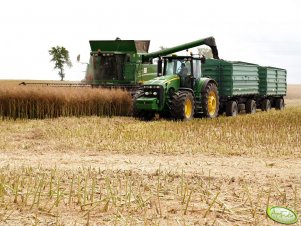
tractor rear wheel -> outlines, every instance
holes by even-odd
[[[275,109],[279,110],[283,110],[284,108],[284,102],[283,98],[279,98],[275,100]]]
[[[271,103],[269,99],[264,99],[261,104],[261,107],[262,111],[269,111],[271,108]]]
[[[249,99],[246,104],[246,113],[252,114],[256,113],[256,104],[255,100],[251,99]]]
[[[218,116],[219,110],[219,99],[218,90],[216,84],[211,82],[212,83],[207,84],[207,85],[204,92],[202,94],[202,103],[203,117],[210,118],[215,118]]]
[[[229,101],[228,103],[227,101],[226,108],[226,116],[236,116],[238,113],[238,109],[237,102],[235,101]]]
[[[194,109],[195,107],[194,98],[191,92],[187,91],[178,91],[173,94],[171,105],[171,114],[174,119],[181,120],[191,120],[194,116]]]

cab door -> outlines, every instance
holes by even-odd
[[[193,59],[192,62],[193,62],[192,65],[192,72],[193,72],[191,77],[192,81],[191,80],[192,84],[192,89],[194,89],[197,82],[200,79],[201,75],[201,64],[202,64],[200,59]]]

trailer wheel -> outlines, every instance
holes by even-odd
[[[181,120],[191,120],[194,116],[194,110],[195,106],[194,99],[193,95],[189,92],[185,91],[177,91],[179,92],[175,92],[172,98],[171,109],[171,114],[174,119]]]
[[[269,111],[271,108],[271,103],[269,99],[264,99],[261,104],[261,107],[262,111]]]
[[[237,102],[235,101],[229,101],[228,103],[227,101],[226,108],[226,116],[236,116],[238,113],[238,109]]]
[[[219,99],[218,90],[216,84],[211,82],[212,83],[207,84],[207,85],[204,92],[202,94],[202,103],[203,117],[211,118],[215,118],[218,116],[219,112]]]
[[[275,101],[275,109],[279,110],[283,110],[284,108],[284,102],[283,98],[277,98]]]
[[[255,100],[249,99],[246,104],[246,113],[252,114],[256,113],[256,104]]]

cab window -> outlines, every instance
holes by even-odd
[[[193,60],[193,74],[195,78],[197,78],[201,77],[201,61],[199,60]]]
[[[163,63],[165,64],[165,68],[164,75],[172,75],[179,74],[181,70],[182,67],[180,66],[184,63],[188,73],[186,74],[190,75],[191,73],[191,64],[190,59],[168,59]]]

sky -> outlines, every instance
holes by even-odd
[[[58,73],[53,67],[48,51],[53,46],[63,46],[69,51],[73,67],[67,70],[65,79],[71,81],[84,79],[86,65],[77,62],[76,57],[80,53],[82,63],[88,62],[90,50],[89,40],[114,40],[117,36],[124,40],[151,40],[150,52],[158,50],[160,46],[170,47],[210,36],[215,36],[220,58],[227,60],[236,60],[249,62],[267,66],[273,66],[287,69],[288,84],[301,84],[301,0],[205,0],[188,0],[184,1],[172,0],[157,1],[115,0],[104,1],[96,0],[74,1],[58,0],[10,0],[1,2],[0,13],[0,79],[60,80]]]

